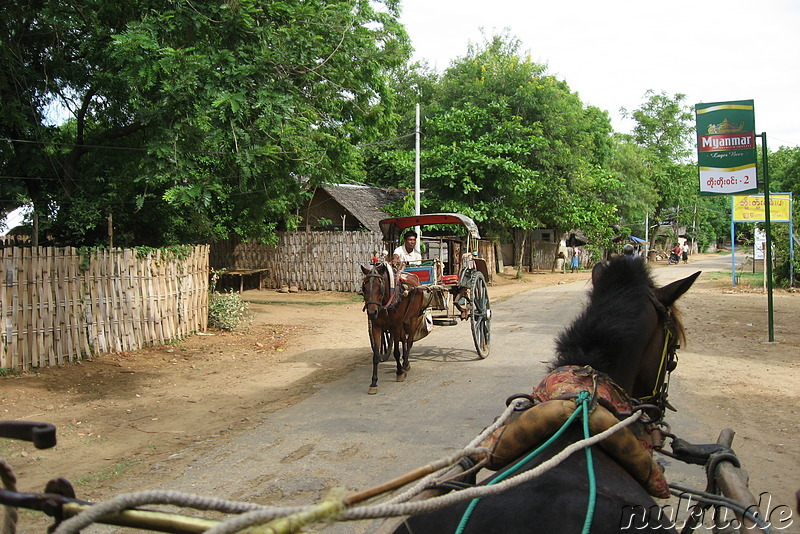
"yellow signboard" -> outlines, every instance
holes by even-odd
[[[765,222],[765,203],[763,194],[756,195],[737,195],[733,196],[733,222]],[[790,193],[770,193],[769,197],[770,201],[770,222],[790,222],[791,218],[791,203],[792,197]]]

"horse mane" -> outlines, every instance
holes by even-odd
[[[589,295],[589,301],[577,318],[556,338],[556,355],[549,366],[550,370],[567,365],[587,365],[614,378],[629,362],[628,355],[640,350],[645,342],[642,318],[651,304],[650,295],[655,286],[649,269],[642,258],[632,258],[619,256],[611,259],[597,276],[593,276],[593,285]],[[684,332],[680,321],[672,317],[680,335]]]

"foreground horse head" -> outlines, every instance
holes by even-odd
[[[662,287],[656,287],[648,268],[641,259],[620,257],[595,267],[592,277],[593,285],[586,308],[557,338],[556,356],[550,366],[551,373],[536,387],[531,397],[538,403],[492,434],[508,451],[521,444],[502,442],[510,434],[514,439],[527,434],[531,426],[520,432],[518,422],[533,419],[535,429],[540,414],[549,415],[553,406],[575,405],[570,396],[541,400],[538,395],[550,378],[560,373],[572,373],[589,381],[607,380],[613,392],[626,404],[666,402],[666,374],[675,363],[674,352],[683,338],[683,329],[673,309],[674,302],[688,290],[700,272]],[[528,533],[581,532],[586,524],[591,483],[587,471],[588,457],[581,453],[570,456],[554,468],[505,492],[472,502],[467,501],[433,512],[409,518],[395,533],[428,534],[444,532],[485,533],[523,532]],[[591,532],[595,534],[630,532],[675,532],[669,516],[651,513],[660,509],[651,496],[652,488],[620,461],[620,451],[602,447],[603,443],[593,448],[593,472],[597,492],[592,506],[593,516]],[[583,437],[581,425],[572,424],[549,446],[533,457],[526,453],[542,443],[518,446],[522,453],[513,455],[501,470],[481,483],[489,485],[512,472],[528,471],[556,455],[571,443]],[[622,456],[641,456],[640,444],[632,433],[633,448],[622,449]],[[614,423],[618,421],[599,399],[592,415],[604,410]],[[663,479],[660,470],[647,473]],[[497,445],[488,459],[494,461]],[[646,451],[643,456],[655,466]]]
[[[701,272],[696,273],[662,287],[655,287],[650,271],[642,258],[623,257],[615,257],[609,263],[597,263],[592,272],[592,288],[587,305],[574,322],[559,335],[556,342],[556,356],[549,369],[570,365],[589,366],[606,374],[631,397],[649,402],[666,401],[665,376],[676,365],[675,352],[684,338],[684,329],[673,307],[675,301],[689,289]]]
[[[409,356],[414,340],[414,334],[419,325],[425,305],[425,296],[423,288],[411,288],[404,296],[402,288],[393,289],[392,278],[394,274],[387,264],[383,263],[368,268],[361,266],[364,277],[362,283],[362,291],[365,301],[364,309],[370,323],[370,340],[373,353],[373,368],[372,379],[368,394],[377,394],[378,368],[380,357],[381,335],[385,332],[389,332],[392,344],[393,354],[397,364],[396,377],[398,382],[403,382],[410,367]]]

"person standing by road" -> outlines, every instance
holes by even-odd
[[[578,247],[573,247],[573,253],[571,263],[571,272],[573,273],[579,270],[580,258],[581,252]]]
[[[686,264],[688,263],[688,254],[689,250],[688,243],[684,242],[681,248],[681,254],[683,263]]]
[[[559,251],[556,258],[556,269],[563,274],[566,272],[566,257],[563,251]]]

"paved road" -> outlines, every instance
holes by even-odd
[[[268,415],[255,430],[219,442],[212,452],[192,463],[168,488],[207,495],[270,504],[307,504],[316,501],[327,488],[338,486],[359,491],[461,448],[502,412],[504,399],[512,393],[528,392],[545,373],[545,363],[552,355],[554,337],[582,307],[589,282],[581,281],[529,291],[493,305],[491,357],[480,361],[475,352],[468,323],[438,328],[413,348],[411,371],[405,383],[394,383],[394,363],[386,362],[380,366],[379,394],[367,396],[370,371],[365,354],[365,363],[340,380],[320,386],[319,391],[307,400]],[[655,270],[658,283],[664,284],[699,270],[730,270],[730,264],[708,260],[699,263],[666,267]],[[682,413],[672,420],[689,437],[708,438],[692,414]],[[330,526],[324,532],[370,532],[373,527],[364,523]],[[699,475],[686,472],[686,476],[699,484]]]

